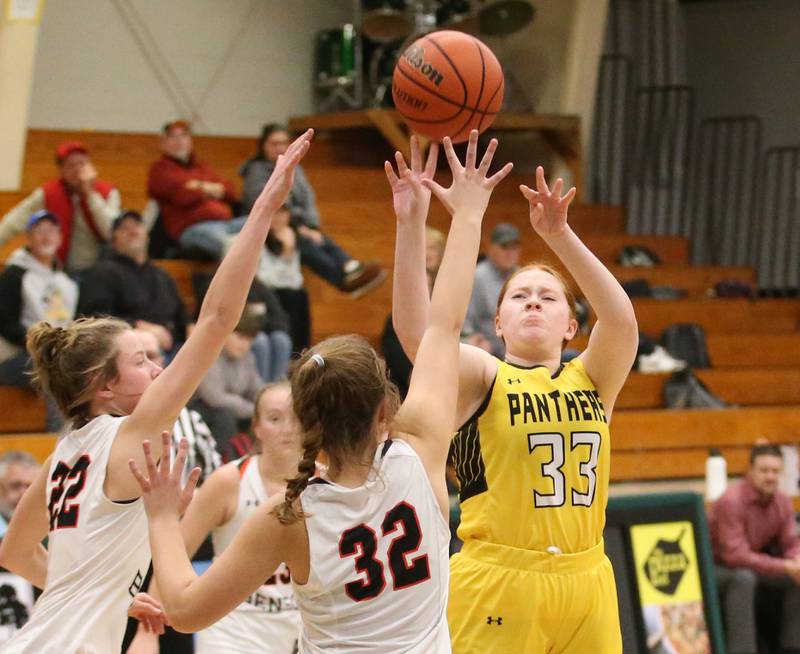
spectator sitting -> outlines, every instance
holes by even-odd
[[[64,273],[56,256],[62,241],[60,222],[54,214],[46,210],[40,210],[29,217],[26,230],[27,245],[13,252],[6,263],[6,267],[0,275],[0,384],[30,389],[30,360],[25,349],[25,339],[28,328],[40,320],[45,320],[55,326],[65,326],[73,320],[78,302],[78,285]],[[47,411],[46,426],[47,431],[58,431],[64,422],[54,400],[46,398]]]
[[[193,406],[203,417],[210,428],[222,452],[226,452],[230,439],[238,432],[249,429],[249,421],[253,414],[255,399],[264,382],[258,374],[255,357],[251,350],[252,343],[260,329],[260,322],[257,316],[245,314],[233,332],[227,337],[223,350],[198,388]]]
[[[291,340],[296,351],[301,351],[310,346],[311,332],[310,314],[308,293],[304,287],[304,280],[301,267],[296,234],[290,225],[290,211],[286,205],[274,214],[266,244],[265,253],[256,276],[261,283],[275,291],[284,310],[288,314]]]
[[[214,259],[220,259],[224,252],[228,237],[239,232],[247,217],[232,219],[233,213],[232,206],[236,201],[235,191],[231,183],[218,174],[208,165],[198,160],[194,155],[191,127],[187,121],[177,120],[164,125],[161,143],[163,157],[151,165],[148,177],[148,194],[158,203],[163,226],[168,236],[186,250],[199,250]]]
[[[87,148],[81,142],[72,141],[61,144],[56,151],[56,163],[59,169],[59,177],[43,184],[9,211],[0,221],[0,245],[25,230],[29,215],[44,209],[57,217],[61,227],[62,240],[56,255],[69,271],[81,271],[91,266],[97,260],[101,245],[107,240],[112,220],[120,212],[120,194],[112,185],[97,178],[97,172],[92,164]]]
[[[29,453],[21,451],[8,451],[0,456],[0,538],[4,537],[7,526],[18,504],[25,492],[32,484],[39,472],[40,466]],[[27,621],[34,604],[35,591],[31,584],[24,578],[0,569],[0,646],[11,638]]]
[[[250,289],[244,314],[251,316],[259,323],[260,329],[254,338],[251,350],[255,357],[259,375],[266,382],[280,381],[286,379],[292,351],[291,329],[290,318],[284,309],[276,292],[256,279]],[[192,277],[198,306],[202,304],[213,275],[201,273]]]
[[[406,355],[395,332],[391,314],[386,320],[381,338],[381,350],[387,364],[389,377],[397,386],[402,398],[406,397],[412,369],[412,364]],[[429,293],[431,292],[444,252],[446,241],[444,234],[437,229],[427,226],[425,244],[426,270]]]
[[[363,263],[354,259],[327,235],[321,232],[321,223],[314,192],[302,168],[298,166],[295,172],[294,183],[287,202],[291,215],[291,224],[297,234],[297,244],[302,264],[307,266],[315,273],[339,289],[355,297],[359,297],[385,280],[388,274],[375,262]],[[269,124],[264,127],[258,144],[256,156],[244,163],[239,171],[243,179],[242,208],[244,212],[249,212],[258,196],[274,170],[277,159],[286,149],[291,141],[287,127],[276,124]]]
[[[471,329],[473,334],[482,336],[491,346],[490,352],[502,359],[505,352],[505,346],[496,332],[495,322],[497,303],[502,286],[512,273],[517,269],[521,252],[521,240],[519,231],[514,225],[507,223],[500,223],[492,230],[486,258],[477,265],[473,290],[467,314],[466,323]],[[480,346],[484,342],[482,338],[480,343],[473,343]]]
[[[172,354],[185,339],[186,316],[184,307],[173,279],[164,271],[148,260],[148,235],[141,217],[136,211],[123,211],[112,223],[111,248],[105,257],[86,273],[81,285],[79,313],[86,316],[110,315],[125,320],[138,329],[152,332],[157,338],[161,349]]]
[[[750,455],[750,465],[745,479],[729,488],[710,509],[709,520],[717,582],[723,599],[722,603],[727,632],[728,651],[732,654],[756,654],[758,650],[755,614],[756,591],[759,587],[783,590],[783,616],[780,644],[782,654],[800,653],[800,545],[791,498],[778,490],[783,464],[782,451],[775,445],[754,446]]]

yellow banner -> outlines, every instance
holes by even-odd
[[[631,534],[636,570],[642,605],[657,605],[683,603],[702,600],[702,590],[692,523],[688,521],[636,525],[631,527]]]

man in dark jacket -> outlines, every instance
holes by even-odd
[[[79,311],[83,315],[109,315],[125,320],[138,329],[149,331],[156,336],[162,349],[166,352],[173,352],[185,338],[186,317],[185,310],[174,281],[169,275],[148,260],[148,235],[140,215],[133,211],[124,211],[112,223],[111,249],[104,258],[88,271],[82,283]]]

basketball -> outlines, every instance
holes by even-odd
[[[504,79],[500,63],[492,51],[478,39],[463,32],[444,30],[425,34],[407,47],[398,60],[393,73],[392,94],[397,110],[412,130],[435,141],[441,141],[447,135],[455,142],[466,141],[472,128],[482,132],[492,124],[503,101]]]

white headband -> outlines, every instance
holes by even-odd
[[[315,362],[320,368],[324,368],[325,366],[325,361],[323,357],[319,354],[314,353],[311,357],[311,360]]]

